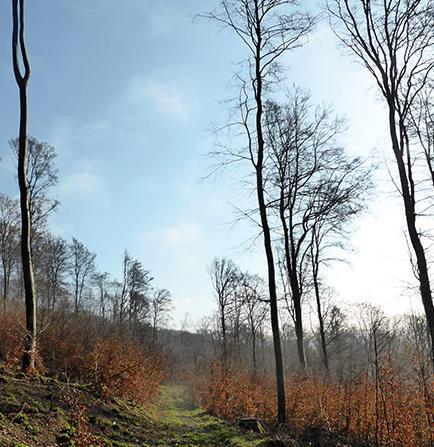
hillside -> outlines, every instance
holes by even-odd
[[[45,378],[27,378],[21,375],[1,374],[0,379],[0,447],[97,446],[127,447],[138,446],[226,446],[241,447],[265,445],[275,445],[271,440],[239,429],[207,414],[192,402],[184,388],[177,386],[163,386],[158,401],[147,409],[137,405],[116,399],[108,402],[101,400],[80,384],[68,384]]]

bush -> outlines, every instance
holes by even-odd
[[[374,443],[381,447],[416,446],[430,446],[433,438],[432,415],[433,409],[422,388],[415,378],[405,376],[395,369],[383,365],[378,372],[379,382],[366,374],[355,380],[340,381],[313,374],[300,377],[291,377],[286,384],[286,391],[288,426],[302,437],[311,435],[313,429],[320,433],[331,433],[362,442],[367,445]],[[216,362],[210,369],[201,382],[196,382],[195,387],[202,405],[214,415],[231,420],[236,420],[243,417],[252,417],[274,422],[276,417],[275,390],[275,383],[271,378],[255,375],[235,367],[224,373]]]

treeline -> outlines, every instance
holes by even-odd
[[[32,222],[32,254],[37,306],[44,317],[58,309],[69,310],[76,314],[85,311],[91,311],[105,319],[112,321],[129,328],[145,325],[152,327],[153,337],[156,342],[158,328],[163,326],[169,317],[171,306],[171,296],[168,290],[155,287],[150,271],[145,269],[142,263],[125,251],[122,260],[122,279],[116,279],[106,272],[97,271],[96,254],[74,237],[70,242],[50,232],[47,223],[48,214],[60,204],[49,196],[50,188],[57,183],[57,174],[54,164],[56,154],[53,147],[28,137],[28,163],[27,167],[30,190],[30,207]],[[7,308],[9,302],[20,302],[24,295],[19,245],[20,241],[20,221],[18,200],[0,194],[0,238],[1,284],[3,308]],[[14,149],[17,143],[12,140],[11,144]]]
[[[57,182],[57,172],[54,164],[56,156],[54,147],[28,136],[27,176],[29,189],[29,208],[32,227],[31,240],[32,269],[35,289],[36,331],[37,347],[35,353],[35,368],[50,375],[83,382],[102,395],[123,397],[147,402],[158,391],[158,387],[165,374],[167,354],[160,343],[160,331],[168,322],[172,306],[170,291],[154,287],[152,273],[125,250],[121,263],[122,278],[118,279],[98,270],[95,253],[74,237],[70,242],[52,233],[47,222],[50,213],[60,205],[51,196],[51,189]],[[24,355],[26,332],[23,323],[26,319],[24,300],[24,284],[20,248],[20,211],[18,201],[0,193],[0,277],[2,301],[0,308],[0,360],[5,368],[19,366]],[[15,140],[10,143],[15,154],[16,144]]]
[[[382,309],[369,303],[342,305],[331,294],[323,302],[323,334],[316,318],[315,292],[311,290],[306,294],[304,318],[311,323],[305,333],[305,347],[308,371],[314,371],[328,377],[345,379],[365,372],[371,377],[375,377],[375,365],[385,358],[406,374],[417,370],[423,382],[428,383],[430,376],[430,346],[427,336],[427,326],[423,316],[415,314],[387,317]],[[226,258],[215,258],[209,269],[216,302],[217,312],[211,317],[205,318],[197,329],[197,333],[207,335],[213,349],[206,361],[218,360],[224,369],[231,366],[244,367],[249,372],[271,375],[272,349],[270,337],[270,323],[265,283],[261,277],[241,270],[234,262]],[[281,332],[285,369],[291,376],[303,373],[298,356],[298,343],[293,314],[287,306],[286,299],[282,295],[279,300],[279,316],[282,323]],[[327,348],[328,368],[324,366],[323,347]]]

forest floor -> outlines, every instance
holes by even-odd
[[[0,447],[80,447],[84,446],[127,447],[137,446],[144,447],[157,446],[180,447],[229,447],[268,446],[277,445],[270,438],[249,432],[211,416],[205,412],[193,402],[185,388],[178,386],[163,386],[159,397],[149,409],[120,400],[108,402],[99,399],[82,385],[65,383],[41,377],[37,378],[28,378],[19,374],[10,374],[0,373]]]

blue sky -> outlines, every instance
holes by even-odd
[[[175,303],[174,324],[178,323],[188,311],[194,319],[213,312],[213,302],[206,267],[214,256],[228,255],[246,269],[264,273],[261,245],[247,251],[240,244],[252,235],[253,229],[246,224],[231,226],[234,215],[233,204],[240,206],[250,199],[235,180],[244,174],[233,170],[228,177],[200,183],[209,166],[205,154],[213,148],[212,122],[224,123],[227,116],[224,100],[233,96],[229,81],[244,50],[230,34],[203,20],[192,20],[193,14],[213,9],[216,0],[67,0],[27,1],[27,42],[32,71],[29,87],[29,134],[56,146],[60,182],[53,194],[63,203],[50,222],[53,231],[67,238],[74,235],[96,253],[99,269],[118,275],[123,252],[125,247],[153,273],[156,285],[170,289]],[[378,157],[389,153],[381,105],[368,76],[339,49],[325,22],[312,34],[309,45],[287,57],[288,74],[284,89],[294,84],[311,90],[314,101],[330,103],[350,121],[346,142],[351,153],[367,155],[375,148]],[[345,301],[370,300],[394,311],[407,309],[412,302],[404,293],[409,276],[400,208],[386,175],[380,175],[379,188],[370,213],[354,229],[354,252],[348,256],[352,264],[336,266],[328,276]],[[0,4],[0,191],[12,195],[18,194],[8,142],[17,132],[18,96],[11,69],[10,40],[11,26],[9,1]]]

